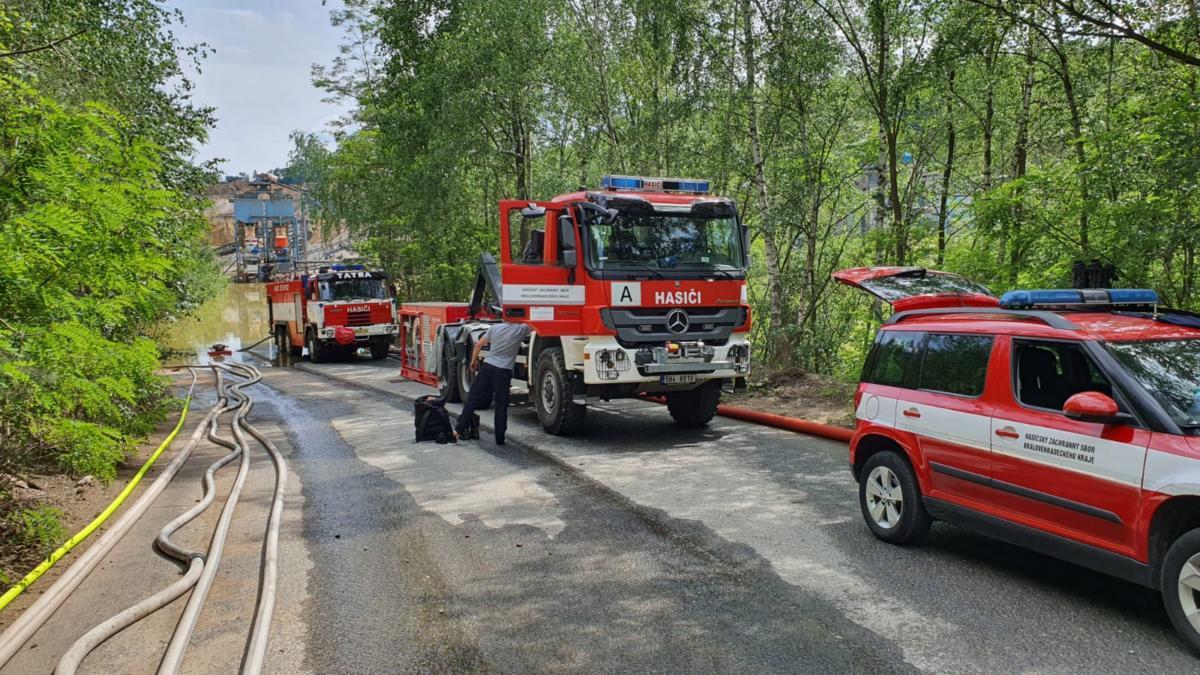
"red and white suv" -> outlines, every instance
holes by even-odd
[[[1155,292],[1135,289],[1012,291],[998,299],[986,289],[959,276],[917,268],[861,268],[834,273],[836,279],[888,301],[896,311],[880,329],[865,364],[855,401],[857,425],[849,450],[866,524],[878,538],[901,545],[924,536],[933,518],[952,521],[1003,539],[1159,590],[1173,624],[1193,652],[1200,653],[1200,315],[1160,308]]]

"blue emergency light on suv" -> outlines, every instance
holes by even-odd
[[[1013,290],[1002,294],[999,303],[1000,307],[1007,309],[1028,309],[1041,306],[1107,305],[1159,305],[1160,301],[1158,294],[1152,289],[1048,289],[1046,290]]]

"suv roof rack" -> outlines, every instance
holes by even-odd
[[[1016,310],[987,307],[960,307],[958,308],[938,308],[911,310],[898,312],[894,314],[885,321],[883,325],[892,325],[914,317],[953,314],[977,314],[1010,316],[1037,320],[1053,328],[1065,330],[1079,330],[1078,325],[1053,312],[1032,310]]]

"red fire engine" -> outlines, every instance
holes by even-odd
[[[746,292],[748,236],[731,199],[710,196],[708,181],[616,176],[604,176],[601,190],[570,193],[542,202],[500,201],[501,261],[484,254],[471,303],[405,304],[401,309],[402,376],[439,386],[450,401],[463,400],[473,378],[466,362],[476,341],[501,317],[530,324],[535,331],[517,361],[513,379],[526,382],[542,423],[548,433],[567,434],[580,428],[589,400],[631,397],[646,393],[664,395],[674,420],[686,426],[705,425],[715,413],[722,392],[743,383],[749,368],[750,311]]]
[[[373,359],[385,358],[397,333],[395,310],[383,272],[367,270],[360,265],[321,267],[316,275],[302,274],[289,280],[268,283],[269,320],[279,349],[289,349],[295,354],[307,353],[311,361],[317,363],[339,356],[350,356],[360,347],[369,347]]]

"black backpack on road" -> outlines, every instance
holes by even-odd
[[[442,444],[456,441],[449,415],[445,407],[445,398],[430,395],[418,398],[414,402],[415,442],[432,441]]]

